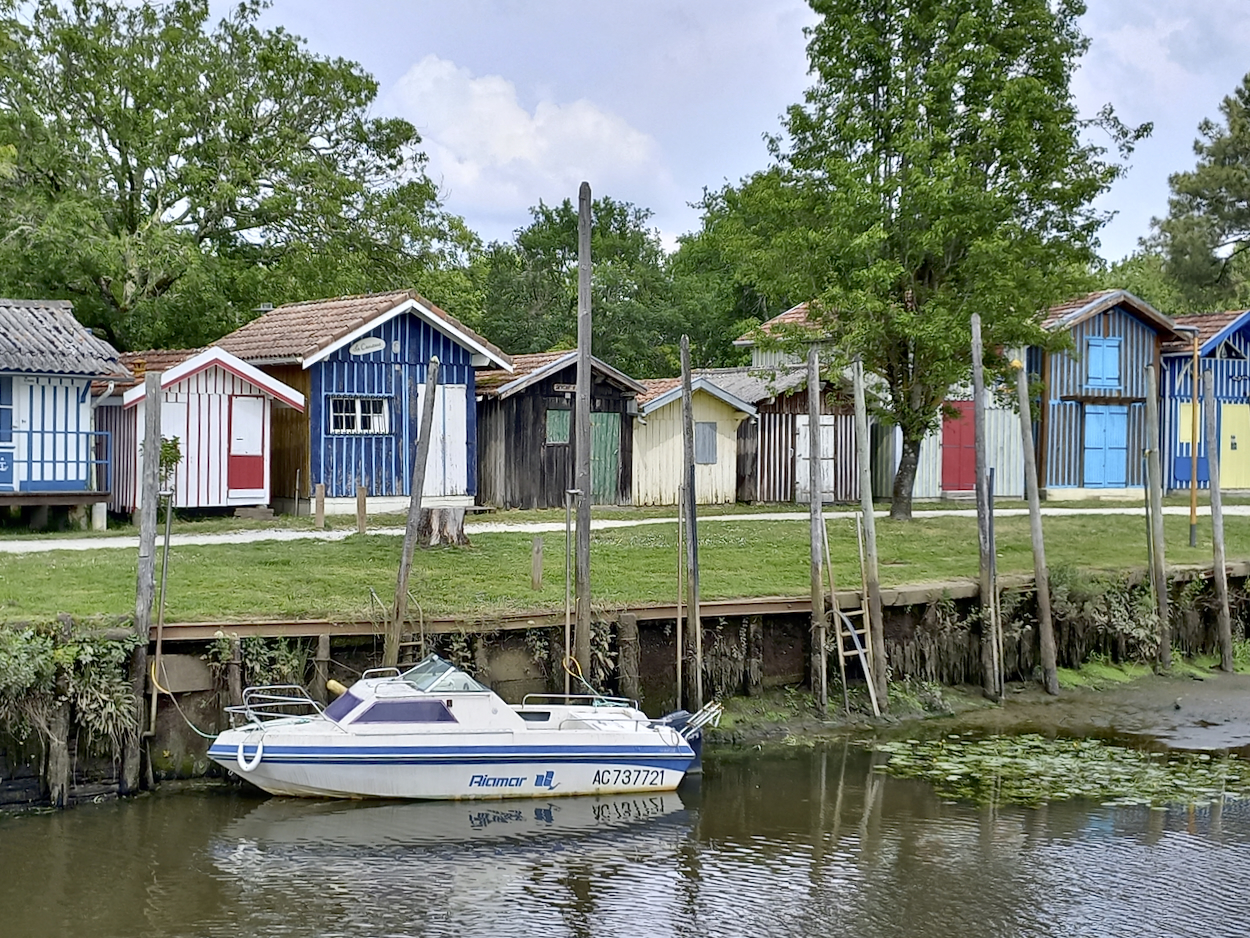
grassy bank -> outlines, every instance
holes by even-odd
[[[367,617],[370,587],[385,598],[393,589],[401,539],[393,536],[352,536],[337,542],[300,541],[173,548],[166,616],[173,621],[256,617]],[[530,534],[478,534],[472,547],[418,552],[411,588],[426,614],[471,616],[563,606],[563,535],[545,536],[547,571],[542,591],[530,590]],[[0,557],[0,620],[40,618],[62,612],[78,615],[125,613],[133,606],[136,555],[132,550],[79,551]],[[759,522],[723,520],[700,529],[703,597],[723,599],[771,595],[804,595],[809,588],[807,526],[800,521]],[[594,601],[608,607],[675,599],[676,526],[655,525],[598,532],[591,541]],[[977,563],[975,518],[920,518],[908,523],[879,522],[882,583],[889,586],[976,576]],[[1139,568],[1144,565],[1144,521],[1137,516],[1047,517],[1048,558],[1053,566],[1069,565],[1088,571]],[[1005,573],[1032,571],[1027,517],[997,520],[1000,570]],[[839,585],[857,586],[859,575],[853,522],[839,519],[828,524]],[[1187,518],[1166,518],[1170,564],[1210,563],[1209,523],[1201,527],[1198,548],[1189,548]],[[1250,524],[1231,518],[1226,535],[1229,558],[1250,557]]]

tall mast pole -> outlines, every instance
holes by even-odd
[[[575,423],[575,474],[577,494],[575,590],[577,615],[574,642],[574,656],[583,674],[590,680],[591,660],[590,512],[591,500],[591,343],[592,331],[591,308],[591,192],[589,182],[582,182],[579,191],[578,237],[578,354],[576,374]]]

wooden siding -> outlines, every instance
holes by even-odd
[[[475,494],[477,476],[475,383],[470,351],[413,315],[402,315],[380,324],[366,336],[383,340],[384,346],[379,351],[353,356],[348,345],[309,367],[311,382],[306,407],[309,432],[310,484],[325,483],[327,497],[353,497],[358,482],[365,485],[370,496],[407,496],[410,491],[412,457],[418,434],[419,411],[417,402],[426,377],[428,359],[435,355],[440,359],[439,382],[464,398],[463,410],[449,409],[442,443],[449,453],[436,457],[440,465],[463,465],[463,473],[443,471],[435,491],[428,484],[424,493],[435,497]],[[330,434],[330,397],[378,397],[388,402],[389,432],[378,434]],[[298,461],[298,452],[283,455],[284,467]],[[454,426],[450,419],[453,412],[464,416]],[[285,438],[277,444],[290,445]]]
[[[890,500],[902,450],[901,430],[896,426],[891,426],[873,421],[871,434],[873,463],[872,472],[874,498]],[[913,488],[913,499],[935,499],[941,496],[940,427],[922,439]]]
[[[679,484],[684,477],[684,459],[681,403],[679,399],[649,414],[645,424],[635,418],[633,466],[633,496],[635,505],[676,505]],[[735,500],[737,485],[737,429],[746,414],[703,392],[696,390],[693,400],[695,422],[715,422],[717,426],[717,463],[695,466],[696,499],[700,503],[729,503]]]
[[[1188,440],[1192,427],[1181,417],[1193,399],[1191,379],[1192,354],[1185,353],[1165,356],[1162,367],[1164,404],[1161,410],[1163,425],[1163,451],[1166,455],[1164,472],[1167,488],[1188,490],[1191,465],[1191,450]],[[1209,370],[1213,372],[1215,399],[1221,405],[1217,412],[1217,440],[1223,440],[1225,433],[1221,412],[1225,404],[1247,404],[1250,399],[1250,329],[1243,329],[1230,336],[1226,344],[1245,357],[1240,359],[1216,357],[1222,349],[1213,350],[1213,354],[1200,358],[1200,375]],[[1199,456],[1198,487],[1204,489],[1209,488],[1208,447],[1200,392],[1199,397]],[[1222,475],[1222,488],[1229,487]]]
[[[1115,307],[1071,328],[1073,350],[1047,356],[1044,471],[1046,488],[1085,487],[1086,404],[1127,405],[1127,446],[1126,485],[1133,488],[1142,484],[1141,456],[1143,451],[1146,384],[1145,365],[1157,361],[1158,337],[1154,330],[1119,307]],[[1087,382],[1086,352],[1089,339],[1119,339],[1119,387],[1091,387]]]
[[[270,425],[271,431],[270,467],[271,489],[278,497],[286,497],[295,492],[298,477],[301,498],[312,498],[313,484],[311,474],[309,424],[308,413],[285,407],[275,407],[272,412]],[[262,370],[304,395],[306,409],[311,407],[311,374],[298,364],[265,366]]]
[[[575,365],[551,374],[533,386],[507,398],[485,397],[478,404],[479,451],[478,476],[480,483],[478,503],[497,507],[533,509],[564,506],[564,491],[573,487],[572,455],[577,441],[572,416],[574,394],[554,389],[557,384],[575,384]],[[625,505],[632,503],[634,420],[628,415],[634,394],[606,381],[594,380],[591,395],[592,421],[596,415],[619,415],[619,431],[615,457],[603,436],[598,437],[601,446],[592,450],[592,477],[600,480],[594,503]],[[567,443],[547,441],[547,414],[550,409],[570,411],[570,430]],[[614,467],[606,465],[604,460],[616,462]],[[614,475],[614,483],[603,474]]]
[[[859,499],[858,462],[855,438],[854,414],[822,414],[821,422],[821,500],[827,502],[849,502]],[[795,415],[794,473],[795,500],[805,504],[809,499],[809,456],[810,452],[809,431],[810,417],[805,415]]]
[[[791,503],[796,500],[796,447],[797,417],[807,413],[807,393],[805,389],[793,393],[777,395],[774,399],[756,402],[758,413],[756,421],[744,422],[739,429],[739,445],[749,445],[751,434],[756,438],[756,454],[754,463],[740,459],[738,487],[740,500],[767,502]],[[853,441],[853,404],[827,385],[823,393],[822,413],[849,419],[852,444],[849,450],[843,450],[857,463]],[[853,478],[850,488],[840,486],[837,501],[858,499],[858,476],[854,473],[847,477],[847,466],[838,469],[839,477]],[[754,470],[755,478],[746,478],[743,473]],[[752,497],[744,498],[744,493],[753,493]]]
[[[175,505],[180,508],[208,508],[268,504],[273,493],[270,453],[273,415],[289,408],[274,407],[273,400],[263,389],[232,373],[214,365],[164,389],[162,398],[161,435],[164,439],[178,438],[182,457],[175,473]],[[114,433],[114,492],[109,504],[113,511],[129,512],[143,507],[140,487],[141,435],[146,417],[145,400],[132,407],[108,406],[99,408],[100,417]],[[256,490],[230,489],[228,463],[231,429],[231,398],[236,397],[260,397],[264,402],[262,417],[262,450],[265,468],[263,488]]]

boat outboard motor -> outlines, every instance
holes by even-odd
[[[663,716],[653,721],[653,725],[670,727],[685,736],[687,742],[694,751],[694,759],[686,771],[687,776],[702,773],[701,759],[703,738],[701,728],[695,730],[688,735],[684,732],[693,714],[684,709],[679,709]]]

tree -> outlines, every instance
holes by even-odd
[[[1123,170],[1082,136],[1093,125],[1108,130],[1124,154],[1150,127],[1129,131],[1105,108],[1094,121],[1079,120],[1069,88],[1071,75],[1087,44],[1076,23],[1085,6],[1078,0],[810,0],[821,20],[808,30],[808,56],[815,83],[784,118],[784,135],[770,139],[774,166],[704,198],[704,231],[735,264],[739,278],[775,301],[811,300],[814,324],[834,348],[863,357],[866,368],[880,379],[885,418],[901,427],[902,453],[894,484],[891,517],[908,518],[921,439],[934,428],[951,386],[966,379],[970,363],[970,314],[981,313],[991,366],[1000,364],[996,350],[1043,341],[1038,312],[1088,285],[1098,229],[1107,219],[1090,205]]]
[[[170,1],[76,0],[64,7],[55,0],[0,0],[0,144],[17,148],[13,176],[0,182],[0,286],[6,292],[70,297],[84,323],[100,327],[118,347],[162,343],[199,344],[245,322],[258,302],[407,286],[458,258],[474,240],[441,210],[413,126],[404,120],[367,116],[378,87],[354,62],[314,55],[284,29],[260,30],[261,0],[246,0],[210,29],[208,0]]]
[[[680,326],[675,317],[671,283],[658,233],[646,227],[650,211],[605,197],[592,201],[592,264],[593,354],[629,374],[648,376],[673,372]],[[478,323],[483,332],[511,352],[524,353],[576,346],[577,272],[577,209],[568,198],[554,207],[542,203],[531,209],[532,223],[516,232],[513,244],[492,243],[486,251],[483,315]]]
[[[1250,73],[1233,93],[1220,103],[1221,123],[1205,118],[1199,125],[1200,138],[1193,143],[1198,162],[1192,171],[1174,173],[1169,180],[1171,191],[1168,218],[1154,221],[1159,236],[1157,245],[1167,258],[1166,272],[1180,285],[1192,307],[1209,309],[1214,306],[1239,307],[1250,305]]]

